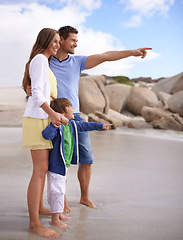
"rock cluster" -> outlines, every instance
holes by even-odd
[[[80,104],[80,111],[88,115],[88,120],[91,121],[108,122],[113,124],[112,129],[123,125],[128,127],[135,128],[150,127],[164,129],[171,129],[181,131],[183,131],[183,73],[178,74],[178,75],[168,78],[159,79],[154,81],[148,78],[144,78],[134,79],[134,86],[116,83],[114,81],[110,82],[106,76],[93,76],[87,75],[80,78],[79,94]]]

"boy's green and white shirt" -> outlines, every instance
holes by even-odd
[[[64,134],[64,145],[65,157],[65,161],[66,167],[69,167],[72,159],[73,153],[73,137],[72,130],[70,124],[66,125],[63,124]]]

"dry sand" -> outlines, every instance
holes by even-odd
[[[14,127],[18,127],[21,126],[22,120],[22,118],[26,104],[26,95],[21,87],[14,87],[10,88],[0,88],[0,126],[6,127],[10,127],[10,126]]]
[[[93,200],[99,207],[98,209],[90,209],[79,204],[79,200],[80,194],[78,182],[76,177],[77,167],[70,167],[68,175],[67,192],[68,200],[72,211],[71,215],[72,219],[66,222],[71,226],[66,230],[54,229],[62,233],[57,239],[68,240],[109,240],[113,239],[118,240],[183,240],[183,234],[183,163],[182,159],[183,153],[183,141],[179,140],[167,140],[151,137],[136,136],[119,134],[120,133],[116,130],[101,132],[91,132],[90,134],[95,158],[92,170],[92,177],[90,189],[90,193]],[[26,193],[27,187],[31,174],[32,166],[29,151],[21,148],[21,128],[0,128],[0,182],[1,188],[0,203],[0,239],[16,239],[33,240],[44,239],[28,232],[28,225],[29,221],[26,200]],[[42,217],[41,220],[44,225],[50,227],[49,222],[51,217]],[[48,206],[46,200],[46,190],[44,196],[45,202],[45,206]]]

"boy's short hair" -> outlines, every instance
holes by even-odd
[[[61,113],[66,113],[67,111],[66,112],[66,107],[68,107],[72,106],[71,102],[66,98],[58,98],[54,99],[52,102],[51,100],[50,106],[54,111],[63,114]]]
[[[61,27],[58,31],[60,36],[64,38],[64,40],[68,38],[67,37],[69,36],[69,33],[74,33],[78,34],[78,30],[75,28],[71,26],[66,25],[68,26],[65,26]]]

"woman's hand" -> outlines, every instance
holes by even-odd
[[[50,119],[52,123],[55,127],[58,127],[62,125],[63,124],[68,125],[68,121],[69,121],[66,117],[59,113],[52,111],[54,112],[50,115]]]
[[[55,127],[58,127],[63,124],[68,125],[68,121],[69,121],[65,116],[59,113],[54,111],[48,104],[49,103],[45,102],[41,105],[41,107],[49,116],[52,123]]]

